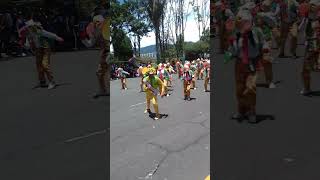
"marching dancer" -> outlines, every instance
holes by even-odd
[[[130,75],[130,73],[129,73],[122,68],[118,68],[116,74],[117,72],[117,76],[120,78],[121,84],[121,89],[126,90],[127,90],[126,75]]]
[[[191,69],[190,71],[190,66],[186,63],[183,70],[184,70],[182,78],[183,82],[184,96],[184,100],[186,100],[190,101],[192,99],[190,98],[191,90],[192,77],[193,75]]]
[[[238,12],[236,26],[238,31],[232,41],[230,48],[230,50],[234,57],[236,57],[235,70],[236,90],[236,94],[238,106],[238,113],[233,116],[233,119],[241,119],[248,118],[249,122],[256,122],[256,73],[261,55],[262,42],[260,42],[257,32],[253,30],[252,26],[253,18],[250,11],[246,10],[242,10]]]
[[[150,101],[152,102],[156,115],[154,119],[157,120],[160,118],[159,109],[158,105],[157,96],[159,92],[159,88],[160,89],[161,95],[162,98],[164,95],[165,90],[165,86],[161,79],[154,74],[156,74],[156,70],[152,68],[149,68],[149,70],[146,74],[146,76],[143,80],[144,84],[145,84],[146,102],[146,108],[145,113],[151,113],[150,106]]]
[[[56,84],[54,80],[53,74],[50,67],[51,61],[51,49],[50,40],[52,39],[61,42],[65,41],[60,37],[55,34],[54,34],[43,29],[40,22],[34,21],[32,16],[31,15],[29,19],[26,23],[26,27],[25,25],[20,31],[25,31],[26,33],[27,38],[31,41],[31,47],[34,53],[35,53],[36,61],[37,72],[38,72],[39,87],[46,87],[46,78],[49,82],[48,87],[48,89],[52,89],[56,87]]]
[[[319,54],[320,50],[320,26],[319,22],[320,18],[320,1],[318,0],[311,0],[310,3],[310,9],[309,16],[307,20],[306,33],[306,50],[307,50],[304,61],[302,71],[302,76],[304,88],[301,92],[302,95],[309,95],[311,92],[311,72],[316,71],[320,71],[320,58]]]

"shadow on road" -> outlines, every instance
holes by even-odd
[[[72,83],[58,83],[57,85],[56,83],[56,88],[62,86],[72,85]],[[48,85],[43,86],[37,85],[33,87],[32,90],[43,88],[48,88]]]
[[[308,94],[307,97],[311,97],[318,96],[320,97],[320,90],[318,91],[313,91]]]
[[[269,88],[269,84],[265,83],[257,83],[256,86],[258,87]],[[277,85],[283,82],[282,80],[279,80],[273,83],[276,85]]]
[[[275,120],[275,116],[271,115],[262,114],[258,114],[257,116],[256,114],[256,122],[248,122],[251,124],[258,124],[264,121],[270,120],[274,121],[272,120]],[[242,123],[244,121],[248,120],[247,118],[243,119],[235,119],[231,118],[231,120],[235,120],[240,123]]]
[[[153,119],[156,117],[156,113],[151,113],[153,112],[149,113],[149,117]],[[160,114],[160,119],[165,118],[166,118],[170,115],[166,114]]]
[[[260,115],[262,114],[258,115],[257,114],[256,119],[257,121],[254,123],[250,123],[253,124],[257,124],[263,122],[263,121],[272,120],[272,121],[275,120],[275,116],[271,115]]]

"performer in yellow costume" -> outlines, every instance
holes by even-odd
[[[160,90],[162,98],[164,95],[165,90],[165,86],[161,79],[154,74],[156,74],[156,70],[152,68],[150,68],[146,74],[146,76],[143,80],[144,84],[145,84],[146,102],[146,108],[145,113],[151,113],[150,106],[150,101],[152,101],[156,115],[154,119],[157,120],[161,117],[160,116],[158,106],[157,96]],[[160,86],[161,87],[161,91],[160,88]]]

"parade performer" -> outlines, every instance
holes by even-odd
[[[43,29],[40,22],[36,22],[34,21],[32,16],[30,16],[30,19],[26,22],[26,26],[22,27],[20,31],[24,31],[25,29],[26,35],[26,36],[30,42],[31,48],[34,53],[35,53],[36,61],[37,72],[38,72],[39,87],[46,87],[46,77],[49,82],[48,87],[48,89],[52,89],[56,87],[56,84],[54,80],[53,74],[50,67],[51,61],[51,40],[55,40],[61,42],[65,41],[60,37],[55,34],[54,34]]]
[[[179,79],[180,79],[183,73],[183,68],[182,70],[183,67],[180,61],[181,60],[177,60],[176,65],[176,70],[178,74]]]
[[[164,91],[163,94],[167,96],[169,96],[168,91],[168,81],[170,80],[170,76],[169,73],[166,69],[164,64],[160,63],[158,66],[157,76],[161,79],[164,85],[164,89],[163,87]]]
[[[171,87],[172,86],[173,76],[173,75],[175,72],[173,68],[170,63],[167,63],[165,69],[166,67],[166,71],[169,73],[169,77],[167,87]]]
[[[265,75],[266,82],[269,88],[274,88],[276,87],[273,81],[273,77],[272,64],[273,59],[271,54],[272,42],[272,29],[275,25],[275,20],[270,14],[262,12],[261,12],[257,14],[257,21],[256,28],[259,28],[262,33],[261,34],[263,37],[263,51],[262,58],[261,62],[263,66],[263,71]]]
[[[252,28],[252,24],[253,18],[250,11],[246,10],[242,10],[238,12],[236,26],[238,31],[235,36],[231,41],[230,51],[233,56],[236,57],[235,68],[236,91],[236,95],[238,103],[238,113],[233,116],[233,119],[241,119],[248,118],[249,122],[256,122],[256,71],[259,70],[259,61],[261,58],[262,44],[259,40],[258,33]]]
[[[226,24],[229,19],[233,19],[234,16],[232,11],[230,9],[228,3],[228,1],[224,0],[222,0],[215,3],[214,8],[213,14],[216,16],[218,28],[219,28],[220,44],[220,52],[223,53],[228,49],[226,42],[229,35],[228,31],[226,29]]]
[[[118,77],[120,78],[121,82],[121,89],[127,90],[126,75],[130,75],[130,73],[127,73],[129,72],[123,70],[123,68],[118,68],[116,72]]]
[[[203,69],[204,75],[204,92],[209,92],[208,89],[208,85],[210,78],[210,62],[211,61],[207,60],[204,65],[204,71]]]
[[[189,100],[190,102],[191,98],[190,99],[191,89],[192,77],[193,75],[191,69],[190,71],[190,67],[187,63],[186,65],[185,63],[184,68],[183,76],[181,77],[183,81],[184,96],[184,100]]]
[[[140,81],[140,92],[143,92],[143,80],[144,76],[142,72],[143,68],[144,67],[140,66],[139,67],[137,71],[138,75],[139,76],[141,80]]]
[[[312,0],[308,3],[310,3],[310,10],[308,18],[306,22],[307,22],[306,29],[306,50],[307,50],[304,61],[302,71],[302,76],[304,87],[302,91],[301,92],[302,95],[309,95],[311,92],[311,72],[316,71],[320,71],[320,26],[319,22],[320,18],[320,1],[318,0]]]
[[[96,72],[97,80],[98,78],[99,88],[99,92],[94,95],[94,99],[100,96],[109,96],[110,94],[110,87],[109,89],[110,84],[111,66],[109,62],[110,56],[110,15],[105,18],[101,15],[98,15],[94,16],[93,21],[86,27],[86,31],[88,36],[87,38],[82,40],[83,43],[88,47],[93,47],[97,45],[101,48],[100,57],[98,68]],[[108,81],[107,83],[105,82]]]
[[[285,57],[285,51],[284,53],[287,38],[290,37],[290,51],[292,55],[296,58],[297,58],[296,52],[297,42],[298,26],[297,22],[298,18],[298,9],[299,3],[295,0],[277,0],[279,1],[280,9],[280,50],[279,57],[281,58]]]
[[[152,101],[156,115],[154,119],[157,120],[160,118],[159,110],[158,105],[157,96],[160,89],[161,94],[160,94],[162,98],[165,95],[163,94],[165,90],[164,88],[165,86],[161,79],[154,74],[156,74],[156,70],[153,68],[147,68],[146,73],[145,72],[146,77],[143,79],[144,85],[145,83],[146,102],[146,108],[145,113],[151,113],[150,106],[150,101]]]
[[[191,89],[192,89],[196,90],[197,88],[196,87],[196,83],[197,71],[197,67],[195,61],[193,61],[190,66],[190,70],[192,71],[192,80]]]

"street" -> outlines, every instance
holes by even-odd
[[[320,155],[320,147],[318,140],[320,133],[319,129],[320,123],[317,109],[320,103],[320,98],[319,94],[320,86],[319,82],[320,78],[319,73],[312,74],[312,89],[317,92],[311,97],[306,97],[299,94],[302,87],[302,83],[301,76],[303,57],[296,59],[287,58],[283,59],[276,58],[273,64],[274,80],[279,82],[276,89],[269,89],[261,87],[257,87],[257,112],[259,123],[255,124],[250,124],[246,122],[240,123],[231,119],[232,114],[236,112],[235,84],[234,77],[234,61],[224,65],[222,54],[217,54],[219,44],[217,38],[211,42],[214,52],[213,60],[214,64],[213,71],[214,87],[213,100],[211,104],[213,108],[211,132],[213,142],[211,169],[214,171],[210,174],[213,179],[234,180],[290,180],[313,179],[320,179],[319,167]],[[304,46],[298,45],[297,56],[304,56]],[[274,121],[264,117],[270,116],[274,116]],[[273,49],[273,57],[276,57],[277,51]],[[299,44],[302,44],[301,37]]]
[[[36,67],[34,57],[30,57],[11,59],[7,61],[0,60],[0,70],[1,86],[0,90],[1,98],[0,104],[1,110],[0,164],[1,171],[0,175],[0,179],[7,180],[17,180],[21,179],[40,180],[106,180],[108,176],[106,165],[108,148],[107,143],[107,130],[108,102],[107,98],[93,99],[91,96],[95,93],[98,88],[97,80],[95,73],[99,59],[99,51],[80,51],[76,52],[66,52],[53,54],[51,59],[52,63],[52,67],[56,82],[61,85],[52,90],[44,89],[31,89],[37,84]]]
[[[172,96],[161,98],[158,95],[160,113],[169,115],[158,120],[154,120],[144,113],[145,107],[145,92],[139,92],[139,78],[133,78],[127,79],[128,85],[128,90],[121,90],[120,80],[111,81],[111,97],[110,110],[111,116],[110,129],[110,180],[137,180],[142,179],[165,180],[203,180],[209,175],[210,165],[210,114],[209,110],[210,106],[210,92],[204,92],[203,80],[196,81],[197,90],[191,90],[191,101],[184,101],[182,84],[183,83],[174,76],[173,91],[169,91]],[[151,111],[154,112],[152,104]]]

